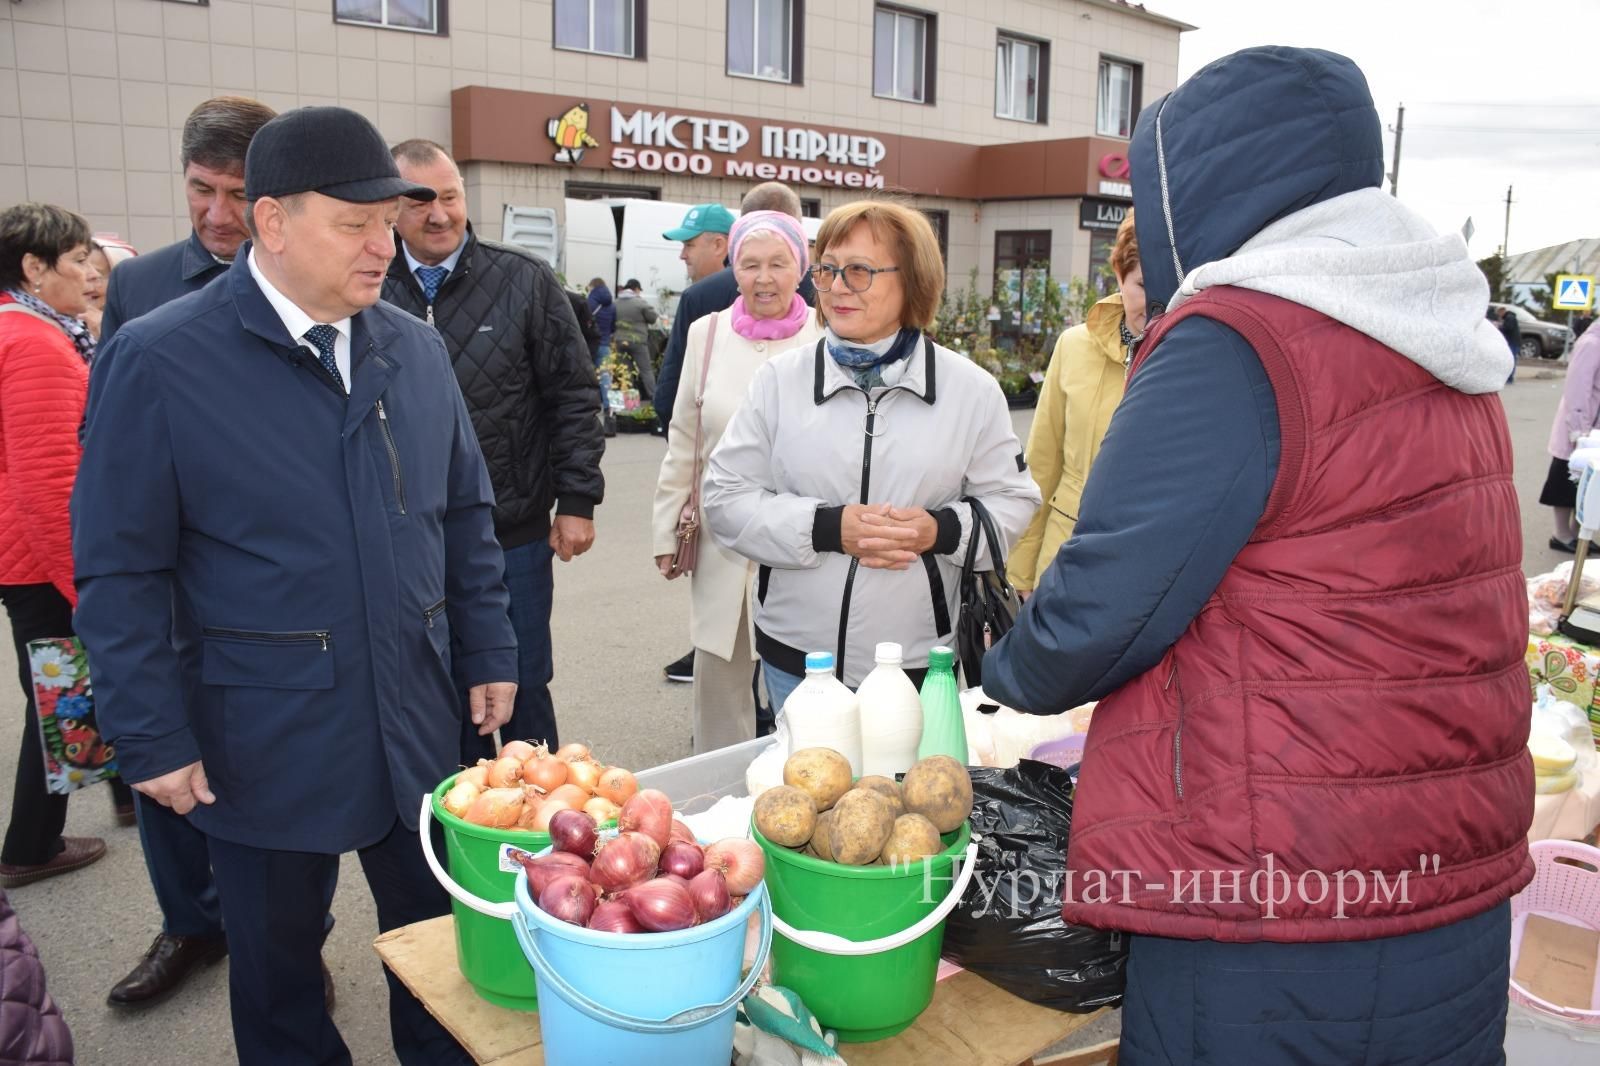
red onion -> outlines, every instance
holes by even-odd
[[[518,857],[527,872],[530,897],[536,902],[551,882],[561,876],[576,875],[588,880],[590,876],[590,866],[581,857],[563,852],[551,852],[540,857]]]
[[[592,864],[591,880],[605,892],[613,894],[638,884],[654,876],[661,851],[655,841],[641,833],[625,832],[601,846]]]
[[[719,871],[724,875],[730,896],[743,896],[754,890],[763,878],[765,861],[759,845],[747,838],[734,837],[718,841],[705,849],[705,868]]]
[[[598,841],[596,821],[587,813],[577,810],[563,809],[551,814],[548,830],[555,851],[570,853],[586,859],[594,855]]]
[[[686,879],[692,879],[704,869],[704,851],[698,844],[681,841],[672,841],[662,851],[659,862],[659,867],[662,873],[676,874]]]
[[[690,828],[680,819],[674,817],[669,832],[669,841],[681,841],[698,844],[698,839]]]
[[[638,831],[653,840],[659,848],[664,848],[670,840],[670,832],[673,815],[670,800],[663,792],[653,789],[644,789],[632,796],[623,805],[617,822],[623,831]]]
[[[539,896],[539,907],[554,918],[579,926],[586,926],[596,907],[597,893],[593,885],[579,875],[565,875],[553,880]]]
[[[661,879],[668,880],[681,885],[686,888],[690,883],[688,879],[677,874],[673,873],[663,873],[659,875]]]
[[[690,880],[688,888],[699,922],[703,923],[712,921],[728,913],[732,905],[724,876],[716,870],[704,870]]]
[[[696,924],[696,912],[688,889],[665,878],[655,878],[633,888],[626,893],[625,899],[634,916],[645,929],[656,933],[686,929]]]
[[[607,900],[598,904],[590,918],[587,927],[592,930],[607,932],[628,934],[645,932],[644,927],[639,924],[628,904],[620,900]]]

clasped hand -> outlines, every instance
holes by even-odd
[[[844,507],[841,525],[841,540],[846,553],[859,559],[862,566],[874,569],[905,570],[915,563],[920,555],[934,547],[938,533],[937,522],[925,508],[895,508],[888,504],[851,504]]]

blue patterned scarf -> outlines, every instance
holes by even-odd
[[[95,349],[95,339],[81,320],[61,314],[42,300],[31,294],[16,288],[8,288],[3,292],[22,306],[56,323],[69,337],[86,363],[92,361]]]
[[[884,384],[883,367],[908,358],[917,351],[922,337],[921,330],[908,327],[900,330],[887,344],[881,342],[869,347],[855,346],[841,339],[830,328],[827,332],[826,342],[829,353],[836,363],[850,371],[859,387],[869,391]]]

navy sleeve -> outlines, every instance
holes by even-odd
[[[126,271],[114,271],[108,276],[104,308],[102,312],[101,331],[97,344],[103,347],[109,342],[127,318],[122,306],[125,286],[120,283],[126,280]]]
[[[984,658],[982,687],[993,700],[1021,711],[1050,715],[1104,696],[1155,665],[1203,607],[1262,518],[1277,470],[1279,429],[1274,392],[1258,356],[1240,335],[1220,322],[1196,316],[1175,325],[1133,377],[1087,480],[1077,526],[1019,615],[1016,627]]]

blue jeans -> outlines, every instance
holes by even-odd
[[[554,751],[559,745],[555,713],[549,687],[554,674],[550,623],[553,601],[553,551],[545,538],[533,542],[505,551],[505,578],[510,597],[510,618],[518,643],[518,688],[512,719],[502,731],[503,738],[543,741]]]
[[[509,615],[518,645],[518,689],[511,718],[501,730],[502,740],[520,739],[547,743],[553,752],[559,745],[553,702],[548,687],[554,675],[550,623],[553,599],[553,550],[545,538],[505,551],[505,580],[509,595]],[[470,717],[465,690],[461,691],[462,708],[461,760],[467,765],[494,755],[493,736],[480,736]]]
[[[804,679],[802,676],[791,674],[781,670],[763,660],[762,667],[767,690],[769,704],[774,714],[781,711],[788,697]]]
[[[601,406],[602,411],[609,411],[609,393],[612,382],[612,377],[609,370],[601,370],[601,366],[609,358],[611,345],[610,339],[602,340],[599,347],[594,365],[598,375]]]

